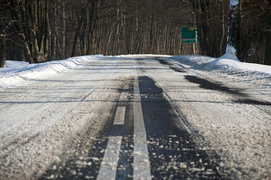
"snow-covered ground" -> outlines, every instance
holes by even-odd
[[[156,80],[168,95],[173,103],[179,108],[190,124],[192,129],[199,132],[209,144],[209,149],[214,150],[225,161],[219,165],[226,168],[230,167],[235,179],[271,179],[271,155],[270,151],[271,147],[271,75],[271,66],[245,63],[240,62],[233,57],[227,55],[217,59],[208,57],[198,56],[177,56],[170,58],[172,66],[177,66],[182,68],[186,72],[180,73],[180,77],[175,77],[173,81],[171,77],[164,77]],[[213,83],[228,87],[231,93],[209,89],[200,84],[200,78]],[[234,90],[240,90],[241,94],[236,94]]]
[[[271,66],[249,63],[245,63],[241,62],[234,57],[230,54],[226,54],[219,58],[214,58],[203,56],[177,56],[171,57],[181,66],[187,65],[190,68],[197,70],[215,73],[218,74],[232,78],[234,81],[243,82],[254,84],[256,84],[260,86],[271,87]]]
[[[126,82],[125,79],[130,74],[128,69],[125,74],[115,69],[119,62],[118,58],[107,58],[100,56],[86,56],[82,57],[77,57],[66,60],[34,65],[27,65],[21,68],[11,68],[17,64],[8,62],[8,67],[1,70],[1,76],[0,81],[4,87],[0,89],[0,155],[0,179],[36,179],[53,163],[59,163],[74,155],[84,135],[88,132],[88,138],[94,138],[97,132],[109,117],[116,98],[119,94],[118,88]],[[132,64],[127,64],[127,66],[132,66]]]
[[[202,56],[183,56],[139,55],[126,55],[115,57],[107,57],[100,55],[68,58],[67,60],[55,61],[30,65],[24,62],[7,61],[6,67],[0,70],[0,109],[6,111],[0,114],[0,178],[7,177],[11,179],[19,179],[18,176],[23,174],[23,178],[30,179],[31,173],[41,174],[44,169],[53,162],[61,161],[60,153],[74,151],[74,147],[69,147],[69,141],[80,141],[79,134],[92,124],[94,131],[109,115],[110,109],[118,93],[118,88],[125,85],[126,80],[137,75],[137,70],[146,68],[142,75],[151,77],[162,89],[177,109],[182,112],[193,129],[203,136],[209,144],[209,148],[216,151],[221,157],[224,162],[219,165],[232,168],[237,177],[245,179],[255,176],[256,179],[270,179],[271,175],[271,142],[271,120],[270,116],[271,112],[270,105],[244,103],[241,98],[258,100],[254,102],[271,102],[271,66],[243,63],[227,55],[218,59]],[[246,96],[242,97],[199,87],[199,84],[189,82],[189,77],[201,78],[224,85],[231,88],[241,89]],[[179,67],[185,72],[181,73],[176,72],[155,60],[136,62],[143,57],[162,57],[172,66]]]
[[[24,84],[29,83],[29,79],[33,78],[38,79],[43,79],[55,76],[59,74],[75,68],[77,68],[93,60],[98,59],[102,57],[102,55],[91,55],[93,56],[89,56],[75,57],[64,60],[54,61],[38,64],[30,64],[26,62],[16,61],[9,61],[9,59],[6,63],[5,68],[0,69],[0,89],[2,88],[13,87]]]
[[[271,87],[271,66],[262,65],[258,64],[244,63],[239,61],[230,55],[225,55],[219,58],[215,58],[203,56],[175,56],[171,57],[176,61],[176,64],[181,63],[179,65],[183,66],[184,64],[189,66],[191,68],[204,71],[211,71],[214,73],[219,73],[222,75],[231,76],[234,80],[239,81],[244,81],[260,85],[261,86],[267,86]],[[25,62],[13,61],[7,61],[5,68],[0,69],[0,88],[12,87],[28,83],[28,79],[35,78],[42,79],[54,76],[61,73],[71,69],[79,67],[93,60],[98,59],[104,57],[101,55],[95,55],[91,56],[74,57],[66,60],[48,62],[40,64],[29,64]],[[153,57],[158,56],[156,55],[122,55],[121,57],[130,57]],[[164,56],[158,55],[160,57],[166,58],[171,56]]]
[[[141,75],[151,77],[163,90],[168,99],[189,123],[188,129],[197,133],[204,138],[204,142],[209,144],[202,146],[208,151],[214,151],[220,156],[223,161],[219,166],[231,171],[232,179],[271,179],[271,142],[271,110],[270,106],[271,102],[271,66],[260,65],[258,64],[242,63],[229,54],[227,54],[219,58],[214,58],[202,56],[174,56],[170,58],[164,58],[166,62],[161,62],[166,64],[176,71],[174,75],[170,69],[162,68],[155,62],[143,61],[141,67],[143,70],[145,66],[148,69]],[[219,90],[218,86],[223,87],[227,87],[228,92]],[[161,72],[156,70],[161,68]]]
[[[256,64],[248,63],[244,63],[239,61],[229,54],[227,54],[219,58],[215,58],[204,56],[172,56],[174,57],[163,55],[123,55],[117,57],[162,57],[171,59],[175,60],[177,65],[183,66],[186,65],[190,68],[203,71],[210,71],[214,73],[221,74],[221,76],[229,76],[236,81],[249,83],[256,84],[260,86],[265,86],[271,87],[271,66]],[[84,65],[92,60],[104,58],[102,55],[93,55],[89,56],[75,57],[64,60],[48,62],[40,64],[31,64],[31,65],[26,62],[12,61],[7,61],[5,68],[0,69],[0,88],[12,87],[23,84],[28,83],[28,79],[35,78],[42,79],[54,76],[61,73]]]

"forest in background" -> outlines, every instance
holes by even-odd
[[[69,0],[0,0],[0,43],[1,67],[4,63],[4,59],[22,60],[32,63],[37,63],[68,58],[68,57],[92,54],[117,55],[122,54],[157,54],[180,55],[193,53],[192,44],[181,44],[181,28],[194,26],[198,28],[199,41],[196,54],[218,57],[224,54],[227,45],[228,23],[234,17],[235,28],[231,31],[232,43],[237,50],[237,56],[241,61],[266,64],[270,64],[271,54],[271,31],[270,0],[241,0],[238,6],[234,16],[229,16],[229,0],[111,0],[79,0],[75,1]]]
[[[240,3],[229,12],[229,0],[189,0],[190,3],[196,15],[197,26],[199,31],[200,50],[200,54],[215,57],[220,57],[225,53],[227,41],[227,37],[229,36],[228,43],[236,49],[236,55],[238,59],[244,62],[258,63],[262,64],[271,65],[271,0],[238,0]],[[228,25],[230,26],[228,31]]]

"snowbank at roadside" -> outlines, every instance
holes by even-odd
[[[134,58],[145,57],[153,57],[162,58],[160,57],[168,58],[175,61],[175,64],[188,69],[190,68],[203,71],[209,71],[215,73],[226,74],[224,75],[230,76],[237,81],[243,81],[250,82],[262,86],[266,86],[271,87],[271,66],[249,63],[244,63],[235,58],[230,54],[226,54],[219,58],[215,58],[204,56],[196,56],[188,55],[178,56],[156,55],[148,54],[150,55],[143,54],[139,55],[121,55],[120,57]],[[54,76],[61,73],[65,72],[71,69],[77,68],[87,63],[96,59],[101,59],[104,55],[90,55],[88,56],[84,56],[74,57],[64,60],[54,61],[38,64],[29,64],[25,62],[11,61],[7,61],[5,68],[0,69],[0,89],[15,86],[22,85],[27,83],[32,79],[43,79]]]
[[[169,58],[175,61],[177,65],[187,68],[192,68],[198,70],[206,71],[210,71],[214,73],[220,73],[229,76],[238,81],[243,81],[250,82],[262,86],[271,86],[271,66],[251,63],[247,63],[241,62],[230,54],[226,54],[219,58],[215,58],[204,56],[191,56],[193,55],[176,56]]]
[[[103,57],[102,55],[91,55],[89,56],[84,56],[74,57],[64,60],[54,61],[37,64],[30,64],[26,62],[16,61],[7,61],[5,67],[5,68],[0,69],[0,89],[14,86],[21,85],[28,83],[30,79],[43,79],[54,76],[61,73],[65,72],[71,69],[77,68],[89,62]]]
[[[158,57],[156,58],[165,57],[173,57],[170,55],[166,55],[152,54],[129,54],[125,55],[115,56],[116,57],[124,57],[133,58],[148,57]]]

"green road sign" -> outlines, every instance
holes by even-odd
[[[196,27],[184,27],[182,28],[181,29],[182,43],[195,43],[199,42],[198,38],[198,34],[197,29]]]

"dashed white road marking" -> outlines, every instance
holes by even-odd
[[[117,107],[117,108],[114,121],[114,125],[124,125],[125,117],[125,113],[126,107],[124,106],[121,106]]]
[[[134,176],[133,176],[135,180],[143,179],[145,180],[149,180],[151,179],[150,166],[149,160],[147,143],[145,126],[144,124],[144,120],[142,112],[141,101],[140,92],[138,82],[138,78],[136,77],[134,81],[134,101],[133,105],[134,115]]]
[[[102,180],[106,179],[108,180],[112,179],[112,180],[116,178],[117,167],[119,158],[119,154],[121,146],[122,138],[122,136],[110,136],[109,139],[101,165],[97,179],[100,180]],[[117,108],[114,120],[114,125],[123,125],[125,120],[125,113],[126,107],[122,106],[118,107]]]

